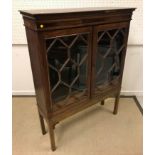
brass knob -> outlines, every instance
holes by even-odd
[[[44,25],[42,24],[41,23],[40,28],[44,28]]]

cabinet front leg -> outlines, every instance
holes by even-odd
[[[54,133],[53,124],[49,122],[48,123],[49,133],[51,146],[52,151],[55,151],[56,150],[55,143]]]
[[[55,129],[55,126],[60,122],[55,122],[57,123],[53,124],[53,129]]]
[[[44,136],[46,133],[46,131],[44,121],[43,116],[39,113],[40,124],[42,133]]]
[[[114,114],[116,115],[118,111],[119,102],[120,94],[120,93],[116,96],[115,101],[113,113]]]

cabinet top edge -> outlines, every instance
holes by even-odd
[[[63,9],[65,8],[61,9],[44,9],[28,10],[19,10],[19,12],[23,15],[29,16],[33,17],[41,15],[46,15],[61,14],[77,13],[88,12],[88,13],[91,12],[100,12],[107,13],[121,11],[133,11],[137,8],[133,8],[117,7],[90,7],[86,8],[67,8]]]

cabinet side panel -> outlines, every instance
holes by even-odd
[[[29,52],[30,59],[33,76],[33,79],[35,88],[37,104],[40,111],[44,117],[48,117],[49,113],[51,113],[50,95],[49,95],[47,86],[48,80],[44,79],[47,78],[45,65],[43,63],[43,56],[41,56],[41,50],[44,50],[40,46],[38,33],[34,31],[27,28],[26,27],[26,32],[28,44]]]

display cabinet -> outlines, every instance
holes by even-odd
[[[27,39],[31,64],[36,94],[37,104],[41,126],[42,132],[44,135],[46,133],[44,124],[44,120],[46,120],[50,137],[52,150],[55,150],[54,131],[55,125],[64,119],[94,104],[101,102],[101,105],[104,105],[104,100],[109,97],[115,97],[115,100],[113,113],[116,114],[118,108],[119,96],[121,88],[122,78],[126,52],[130,21],[134,8],[75,8],[73,9],[57,9],[20,11],[23,17],[26,30]]]

